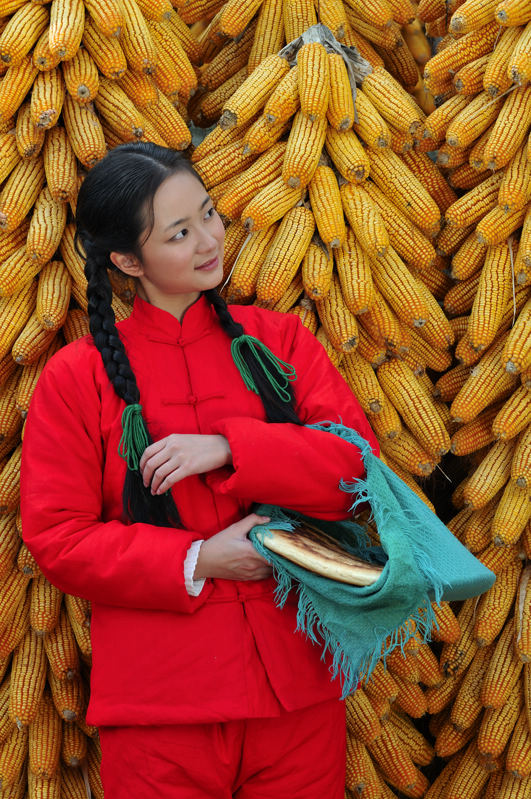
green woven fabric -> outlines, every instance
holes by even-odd
[[[328,649],[333,653],[332,679],[340,675],[344,697],[355,689],[360,675],[369,674],[379,659],[397,646],[402,647],[415,630],[427,641],[434,619],[431,601],[466,599],[486,591],[494,582],[496,576],[471,554],[413,491],[372,452],[369,445],[356,431],[339,424],[325,422],[309,426],[339,436],[360,448],[367,476],[352,483],[341,482],[340,489],[355,495],[352,511],[362,503],[369,503],[380,537],[381,547],[372,546],[364,529],[353,521],[327,522],[311,519],[311,523],[337,539],[345,549],[368,561],[384,564],[384,569],[377,582],[370,586],[360,587],[340,583],[313,573],[272,552],[263,545],[263,538],[273,529],[293,529],[308,517],[266,504],[259,506],[257,512],[271,517],[271,523],[253,527],[249,535],[255,547],[273,566],[277,583],[276,602],[282,608],[292,587],[298,592],[297,628],[323,648],[323,658]],[[405,624],[411,619],[415,624]]]

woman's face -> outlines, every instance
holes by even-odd
[[[159,187],[154,196],[153,207],[153,227],[146,239],[144,233],[141,237],[141,255],[137,275],[140,285],[140,294],[153,304],[163,308],[175,301],[193,302],[199,292],[216,287],[223,278],[223,258],[224,226],[209,196],[199,181],[191,174],[182,172],[166,179]]]

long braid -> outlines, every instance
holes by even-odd
[[[244,345],[242,349],[242,355],[250,371],[262,402],[269,422],[288,422],[298,424],[302,424],[295,410],[293,390],[290,383],[287,388],[290,396],[290,402],[283,402],[272,389],[271,384],[264,369],[263,363],[259,362],[250,346]],[[230,338],[234,339],[244,334],[244,329],[242,325],[234,320],[225,301],[215,289],[204,291],[205,296],[215,311],[224,330]]]
[[[83,242],[86,255],[85,272],[87,283],[89,326],[95,345],[100,353],[107,374],[117,395],[128,405],[137,404],[141,398],[134,373],[115,324],[115,316],[111,305],[112,297],[112,290],[107,270],[111,265],[107,255],[100,252],[89,240]],[[132,521],[149,523],[161,526],[181,526],[178,511],[171,494],[151,496],[150,488],[144,486],[140,471],[127,468],[123,492],[123,510],[125,517]],[[143,419],[147,441],[152,444],[152,439]]]

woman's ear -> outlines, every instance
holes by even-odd
[[[128,253],[111,252],[109,257],[112,263],[122,272],[131,277],[138,277],[143,274],[143,268],[139,259],[132,253]]]

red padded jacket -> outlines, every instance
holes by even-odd
[[[280,611],[273,602],[274,579],[252,582],[208,579],[198,598],[187,595],[182,564],[192,541],[213,535],[250,512],[253,502],[272,503],[326,519],[346,518],[352,497],[339,490],[338,481],[363,475],[359,450],[335,436],[292,424],[267,424],[259,397],[247,390],[231,357],[228,338],[208,302],[201,296],[185,313],[182,324],[170,314],[136,298],[132,316],[118,325],[138,382],[144,413],[154,441],[172,433],[224,434],[230,443],[234,465],[182,480],[172,488],[184,530],[122,521],[121,499],[126,465],[117,453],[124,404],[115,393],[92,340],[87,336],[61,349],[46,366],[33,396],[24,437],[21,479],[23,537],[46,577],[62,590],[91,600],[93,660],[88,722],[99,725],[163,724],[216,721],[278,714],[281,709],[296,709],[339,695],[339,683],[332,681],[318,649],[296,632],[296,599]],[[294,385],[297,411],[305,423],[339,419],[362,433],[377,452],[377,442],[356,399],[317,341],[294,316],[250,307],[231,307],[234,317],[298,371]]]

